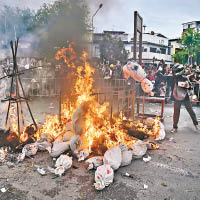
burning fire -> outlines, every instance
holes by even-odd
[[[10,116],[9,121],[11,134],[6,138],[9,140],[13,139],[12,138],[17,136],[18,137],[20,142],[24,142],[28,140],[28,136],[29,137],[27,132],[26,131],[26,127],[30,125],[29,124],[27,121],[26,126],[23,124],[19,124],[20,128],[20,134],[18,131],[18,124],[17,117],[16,104],[11,104],[10,111]],[[20,121],[24,121],[23,116],[23,114],[22,114],[18,117],[20,117]],[[19,104],[19,110],[23,109],[20,107],[23,105]]]
[[[129,123],[129,127],[135,127],[137,131],[142,132],[148,135],[155,136],[153,137],[157,138],[159,133],[160,127],[160,119],[161,118],[157,117],[154,119],[154,123],[151,129],[148,129],[147,125],[144,125],[144,123],[142,123],[139,119],[136,124],[132,122]]]
[[[80,105],[83,105],[87,107],[87,113],[85,117],[85,130],[81,137],[82,141],[82,148],[85,148],[89,150],[89,152],[94,152],[101,153],[102,149],[107,149],[122,143],[129,145],[136,143],[136,139],[128,135],[125,130],[121,126],[122,122],[122,118],[113,118],[111,123],[107,110],[109,104],[105,102],[102,106],[97,102],[94,95],[90,95],[94,92],[93,87],[93,75],[95,71],[90,65],[87,61],[87,53],[83,51],[82,56],[78,57],[73,48],[74,44],[68,44],[68,48],[64,48],[58,51],[56,55],[56,60],[63,60],[69,69],[70,68],[74,70],[75,81],[74,86],[75,87],[71,86],[72,90],[70,94],[70,98],[66,99],[65,103],[62,104],[62,111],[61,124],[60,124],[58,115],[52,116],[48,116],[43,128],[38,131],[37,135],[45,134],[48,135],[54,139],[59,135],[65,133],[65,125],[68,120],[72,119],[73,114]]]
[[[62,112],[60,120],[58,115],[53,115],[55,116],[48,115],[45,122],[35,135],[36,139],[40,139],[42,134],[44,134],[54,140],[60,135],[64,134],[66,131],[66,126],[67,122],[71,121],[73,115],[79,106],[85,106],[87,110],[84,123],[85,123],[84,131],[81,136],[82,144],[81,148],[90,150],[88,152],[93,152],[101,154],[108,149],[115,146],[119,145],[120,143],[124,143],[128,146],[132,145],[138,140],[133,137],[128,135],[126,130],[123,129],[122,125],[124,119],[119,117],[112,117],[112,120],[110,120],[108,109],[109,104],[107,102],[101,105],[97,102],[95,96],[91,94],[94,93],[93,84],[94,82],[93,75],[95,71],[90,65],[87,61],[87,53],[83,52],[81,56],[77,56],[76,52],[75,52],[73,43],[68,43],[68,48],[63,48],[57,52],[56,56],[56,60],[63,60],[66,65],[67,69],[71,71],[75,80],[76,81],[71,81],[71,90],[61,107]],[[159,130],[159,119],[156,119],[152,130],[148,130],[146,126],[140,122],[136,124],[131,122],[130,125],[135,127],[140,130],[150,135],[154,135],[158,134]],[[20,135],[20,141],[26,141],[28,136],[24,129]],[[10,121],[13,125],[13,130],[16,134],[18,131],[16,124],[16,121]]]
[[[81,136],[82,142],[82,148],[85,148],[89,150],[89,152],[95,152],[101,154],[105,150],[124,142],[128,146],[134,144],[137,140],[126,133],[122,126],[123,119],[114,117],[111,123],[110,118],[108,111],[108,102],[101,105],[97,102],[94,95],[90,95],[94,92],[93,87],[93,75],[95,71],[90,65],[87,61],[87,53],[84,51],[80,57],[77,56],[73,47],[75,45],[72,43],[68,43],[68,48],[64,48],[58,51],[56,55],[56,60],[63,60],[69,69],[72,69],[74,74],[75,80],[74,85],[71,86],[72,90],[69,96],[62,105],[62,112],[61,121],[60,123],[58,115],[52,116],[47,116],[47,120],[44,124],[42,129],[37,132],[37,135],[46,134],[54,139],[61,134],[65,133],[66,129],[65,124],[70,120],[71,120],[74,113],[79,106],[83,105],[87,108],[87,112],[85,118],[85,127],[84,132]],[[152,130],[148,130],[143,124],[139,122],[135,125],[139,129],[141,129],[149,134],[154,135],[158,132],[159,126],[158,127],[159,119],[155,119],[155,125]]]

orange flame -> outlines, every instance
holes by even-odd
[[[69,99],[68,97],[62,105],[62,111],[61,122],[59,122],[58,115],[52,116],[48,116],[42,128],[43,129],[38,130],[36,137],[40,138],[41,134],[45,134],[49,136],[54,139],[61,134],[65,133],[66,129],[65,125],[68,120],[72,119],[73,114],[79,106],[84,104],[87,105],[87,111],[85,119],[85,131],[81,137],[82,139],[82,148],[87,148],[90,152],[94,152],[101,153],[105,150],[114,146],[124,143],[128,146],[134,144],[137,140],[127,134],[125,130],[121,127],[123,119],[114,117],[111,123],[110,118],[108,111],[108,102],[101,105],[96,101],[95,96],[91,95],[94,92],[93,87],[93,75],[95,71],[90,65],[87,61],[87,53],[83,52],[81,56],[78,58],[73,47],[75,43],[68,43],[68,47],[63,49],[59,50],[55,56],[56,60],[63,60],[69,69],[69,68],[74,70],[75,82],[71,87],[72,88]],[[139,130],[140,128],[149,134],[154,134],[156,128],[151,132],[147,131],[146,127],[138,122],[137,126]]]
[[[20,134],[19,136],[18,127],[17,114],[16,108],[16,104],[11,104],[10,110],[10,114],[9,121],[11,134],[7,139],[9,140],[13,138],[14,136],[15,138],[14,134],[15,134],[17,138],[18,137],[20,142],[25,142],[27,141],[29,136],[28,137],[28,133],[26,133],[26,127],[31,123],[27,122],[26,121],[26,125],[25,127],[25,125],[20,124]],[[20,115],[20,122],[22,119],[22,115]]]

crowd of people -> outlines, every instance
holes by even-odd
[[[171,82],[173,74],[172,69],[173,69],[173,65],[165,64],[161,64],[157,66],[152,64],[150,64],[146,71],[148,79],[154,83],[154,87],[153,92],[154,92],[154,96],[164,96],[170,99],[172,91],[172,87]],[[189,92],[190,94],[190,98],[192,98],[192,101],[200,101],[200,92],[199,88],[200,82],[200,68],[196,63],[192,65],[184,65],[183,76],[185,76],[190,84],[190,88]]]
[[[103,75],[104,79],[109,79],[116,78],[120,79],[123,78],[123,66],[125,63],[122,64],[120,61],[117,61],[113,63],[108,62],[110,61],[104,61],[106,62],[101,62],[99,65],[99,69],[100,69]]]
[[[158,97],[162,96],[165,97],[166,103],[170,101],[174,102],[173,127],[171,131],[173,133],[178,132],[178,124],[180,115],[180,111],[181,105],[184,105],[191,118],[195,128],[198,131],[200,131],[200,127],[198,123],[197,117],[191,105],[191,101],[200,102],[200,67],[195,63],[191,65],[184,65],[177,63],[172,65],[166,64],[162,61],[158,64],[154,64],[142,65],[143,69],[147,75],[147,79],[153,83],[153,88],[152,92],[153,96]],[[107,63],[99,65],[102,71],[105,79],[110,79],[115,78],[116,74],[117,74],[119,78],[127,78],[123,72],[123,67],[119,61],[116,65]],[[136,67],[131,70],[137,70]],[[141,88],[140,91],[144,94]]]
[[[166,102],[170,101],[172,92],[171,80],[172,76],[172,69],[173,65],[167,64],[165,64],[162,60],[160,63],[156,64],[148,64],[142,65],[147,75],[147,78],[154,84],[154,88],[153,90],[154,96],[158,97],[162,96],[166,98]],[[191,84],[190,97],[192,100],[197,102],[200,101],[200,66],[199,66],[195,63],[192,65],[184,65],[184,74],[188,79],[188,80]],[[123,75],[123,67],[125,63],[120,63],[122,62],[118,61],[114,63],[109,63],[108,61],[99,64],[99,69],[101,70],[104,79],[112,79],[117,78],[119,79],[124,78]]]

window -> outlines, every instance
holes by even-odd
[[[156,53],[157,49],[157,48],[150,47],[150,52]]]
[[[164,40],[159,40],[159,44],[164,44]]]
[[[164,48],[160,48],[161,54],[166,54],[166,49]]]
[[[188,24],[188,29],[191,28],[191,24]]]
[[[155,52],[160,54],[161,52],[161,50],[160,49],[156,49],[158,50]]]
[[[145,48],[144,47],[143,52],[147,52],[147,48]]]

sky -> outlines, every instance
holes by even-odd
[[[94,22],[95,32],[101,32],[105,30],[125,31],[126,33],[133,34],[134,20],[134,11],[138,11],[143,18],[143,22],[146,26],[145,32],[149,32],[153,31],[157,33],[160,33],[171,39],[175,38],[180,37],[183,30],[182,23],[193,21],[200,21],[200,0],[86,0],[89,4],[90,11],[91,15],[97,10],[100,3],[103,3],[103,6],[98,12],[94,18]],[[28,7],[32,9],[38,9],[44,2],[49,3],[55,0],[0,0],[0,6],[7,5],[18,6],[22,8]]]

